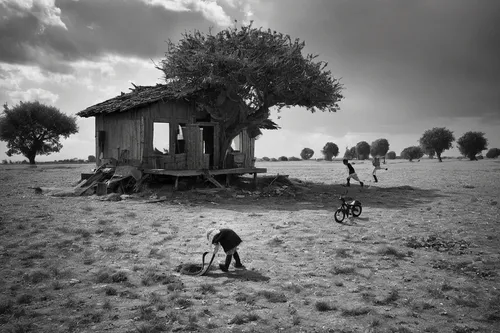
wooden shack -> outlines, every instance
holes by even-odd
[[[95,117],[96,157],[98,166],[113,159],[120,165],[130,165],[141,169],[145,173],[160,174],[176,176],[185,176],[205,174],[238,174],[266,172],[266,169],[256,168],[254,155],[255,139],[249,137],[245,130],[236,138],[227,158],[219,153],[218,122],[212,121],[209,113],[197,107],[189,98],[189,94],[180,94],[174,91],[167,85],[145,86],[136,87],[129,92],[90,107],[76,114],[81,117]],[[223,160],[227,161],[222,169],[219,166]]]

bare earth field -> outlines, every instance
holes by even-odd
[[[370,161],[355,163],[357,173],[368,186],[362,190],[354,180],[347,195],[363,202],[363,213],[338,224],[332,218],[348,172],[340,162],[279,162],[257,163],[258,167],[268,167],[268,175],[286,175],[302,180],[300,186],[269,186],[256,191],[237,189],[225,192],[172,191],[150,186],[141,196],[119,201],[103,201],[98,196],[60,197],[34,193],[34,187],[71,187],[77,183],[82,172],[89,172],[92,165],[42,165],[35,167],[0,165],[0,332],[400,332],[457,332],[500,332],[500,161],[428,160],[413,163],[398,160],[387,162],[388,171],[378,171],[379,183],[372,183]],[[178,273],[178,265],[201,262],[201,254],[209,248],[204,235],[207,227],[232,227],[244,241],[239,251],[245,270],[230,269],[227,274],[215,268],[202,278]],[[167,197],[164,202],[147,203],[151,197]]]

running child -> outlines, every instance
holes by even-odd
[[[380,158],[377,156],[376,155],[373,159],[372,163],[374,167],[374,169],[372,173],[373,177],[375,182],[379,182],[378,181],[376,174],[376,171],[382,169],[380,165]],[[385,170],[388,170],[386,167]]]
[[[364,185],[364,184],[358,177],[353,167],[348,161],[347,159],[343,159],[343,164],[347,166],[349,175],[347,178],[347,181],[346,186],[350,186],[350,180],[351,178],[359,182],[362,188]]]

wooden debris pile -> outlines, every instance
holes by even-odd
[[[288,197],[295,197],[298,193],[298,188],[296,182],[290,179],[288,175],[281,175],[277,174],[276,176],[265,176],[260,179],[259,184],[262,188],[260,192],[260,196],[265,197],[279,197],[283,196]]]
[[[88,195],[97,194],[99,197],[111,193],[125,194],[135,192],[139,192],[143,183],[148,177],[148,175],[144,175],[140,170],[132,166],[104,166],[99,168],[86,179],[83,179],[74,189],[74,194],[78,196],[83,195]]]

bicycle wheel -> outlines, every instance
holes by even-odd
[[[354,217],[358,217],[361,214],[362,210],[362,206],[358,205],[353,205],[355,206],[352,206],[351,210]]]
[[[342,223],[345,217],[345,212],[342,210],[341,209],[337,209],[334,214],[335,221],[338,223]]]

